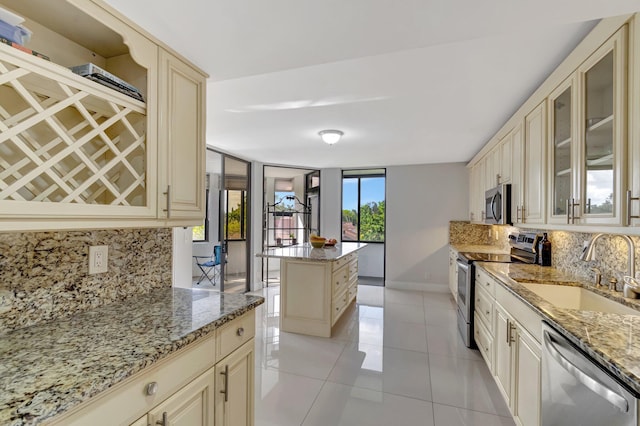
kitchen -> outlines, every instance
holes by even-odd
[[[165,287],[175,278],[167,267],[172,239],[181,232],[181,226],[190,226],[201,213],[199,207],[191,210],[184,199],[177,199],[170,214],[166,204],[171,195],[166,184],[167,177],[175,180],[170,164],[163,171],[151,170],[158,181],[150,180],[150,188],[136,189],[132,204],[143,194],[149,202],[111,209],[107,214],[81,206],[74,211],[52,204],[51,210],[42,212],[31,211],[28,204],[18,206],[7,215],[5,231],[16,231],[2,234],[3,271],[9,276],[2,281],[11,283],[9,294],[3,288],[3,329],[38,324],[70,311],[83,309],[88,306],[119,300],[128,293],[146,294],[148,286]],[[468,219],[467,210],[474,214],[471,220],[480,221],[482,214],[475,197],[493,185],[467,191],[479,182],[474,164],[483,161],[482,175],[493,181],[495,169],[504,174],[501,163],[492,160],[490,169],[483,153],[495,150],[491,142],[471,164],[472,180],[468,182],[468,172],[464,164],[441,164],[406,166],[388,166],[387,171],[387,200],[388,204],[386,277],[388,289],[397,288],[432,290],[442,288],[447,279],[446,264],[448,255],[449,219]],[[537,212],[530,208],[532,196],[526,199],[526,223],[521,219],[515,224],[539,230],[549,229],[555,253],[565,244],[555,232],[578,233],[607,232],[636,234],[633,228],[623,227],[624,197],[622,185],[616,183],[615,218],[619,225],[605,225],[596,218],[585,218],[586,224],[577,224],[569,231],[558,231],[565,227],[545,220],[549,210],[539,202]],[[322,218],[327,236],[339,235],[340,168],[326,167],[322,169],[323,197]],[[86,276],[86,246],[89,242],[109,246],[109,257],[120,273]],[[54,235],[23,232],[38,227],[24,224],[47,222],[47,229],[57,230]],[[416,211],[432,211],[436,199],[447,217],[415,215]],[[623,271],[626,255],[622,245],[622,261],[603,269],[603,275],[610,276],[612,270]],[[162,123],[147,123],[148,134],[166,132]],[[504,132],[498,132],[496,139],[517,139],[506,124]],[[163,149],[168,148],[165,141],[158,147],[162,165],[171,159]],[[165,81],[166,75],[153,71],[145,76],[150,81]],[[637,144],[628,143],[629,158],[635,158]],[[416,188],[416,182],[438,182],[438,185]],[[422,309],[429,303],[422,293],[418,293]],[[570,239],[577,242],[579,253],[584,236]],[[79,221],[92,231],[77,231]],[[541,190],[537,199],[545,201],[548,194]],[[398,300],[409,301],[398,293],[390,292]],[[73,280],[61,280],[57,275],[74,276]],[[528,123],[541,125],[541,111],[536,122],[531,119]],[[419,190],[422,196],[418,197],[406,188]],[[375,315],[376,309],[365,309],[366,315]],[[147,58],[150,71],[156,58]],[[637,185],[636,177],[629,177],[629,184]],[[129,102],[136,111],[140,112],[140,105]],[[252,165],[254,172],[261,168],[260,163]],[[144,57],[145,49],[139,49],[137,55]],[[260,182],[259,172],[251,177]],[[536,170],[546,179],[542,167]],[[339,351],[340,345],[334,342],[334,351]],[[151,112],[147,112],[150,121],[155,121]],[[632,133],[638,130],[628,122]],[[33,61],[29,65],[45,67]],[[512,185],[516,173],[511,170]],[[164,227],[158,227],[158,219],[163,222]],[[530,162],[536,159],[526,155]],[[613,238],[609,244],[617,245]],[[634,174],[637,168],[629,167]],[[443,182],[442,175],[449,177]],[[638,139],[630,136],[629,141]]]

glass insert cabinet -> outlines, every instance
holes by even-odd
[[[549,222],[573,224],[621,224],[622,178],[625,166],[623,153],[625,105],[624,101],[627,28],[623,27],[585,61],[579,68],[551,93],[549,98],[550,142],[550,180],[551,184]]]

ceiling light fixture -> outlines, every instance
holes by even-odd
[[[332,145],[338,142],[344,134],[345,133],[339,130],[323,130],[318,133],[324,142],[330,145]]]

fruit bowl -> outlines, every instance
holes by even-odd
[[[312,240],[310,242],[313,248],[323,248],[325,245],[325,240]]]

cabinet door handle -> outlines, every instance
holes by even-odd
[[[626,193],[626,220],[625,225],[630,227],[631,223],[631,219],[634,218],[640,218],[640,216],[638,215],[632,215],[631,212],[631,205],[632,201],[639,201],[640,197],[632,197],[632,193],[631,190],[627,190]]]
[[[245,331],[243,327],[239,327],[236,332],[237,336],[238,336],[242,337],[244,333],[244,331]]]
[[[162,415],[162,419],[156,421],[156,424],[162,426],[169,426],[168,415],[169,414],[165,411]]]
[[[224,376],[224,389],[219,391],[221,392],[220,393],[224,394],[224,402],[228,402],[229,384],[229,378],[228,373],[229,375],[229,369],[228,365],[225,365],[225,368],[223,372],[219,373]]]
[[[167,185],[167,191],[162,194],[166,195],[166,209],[163,210],[166,212],[167,212],[167,218],[168,220],[171,216],[171,211],[170,206],[171,208],[170,197],[170,185]]]
[[[570,198],[568,198],[567,201],[566,205],[567,217],[567,224],[570,224],[571,219],[571,215],[572,203]]]
[[[508,318],[506,321],[506,342],[507,342],[510,347],[511,345],[511,328],[510,321]]]
[[[516,209],[516,223],[519,223],[520,221],[521,207],[518,205]]]

